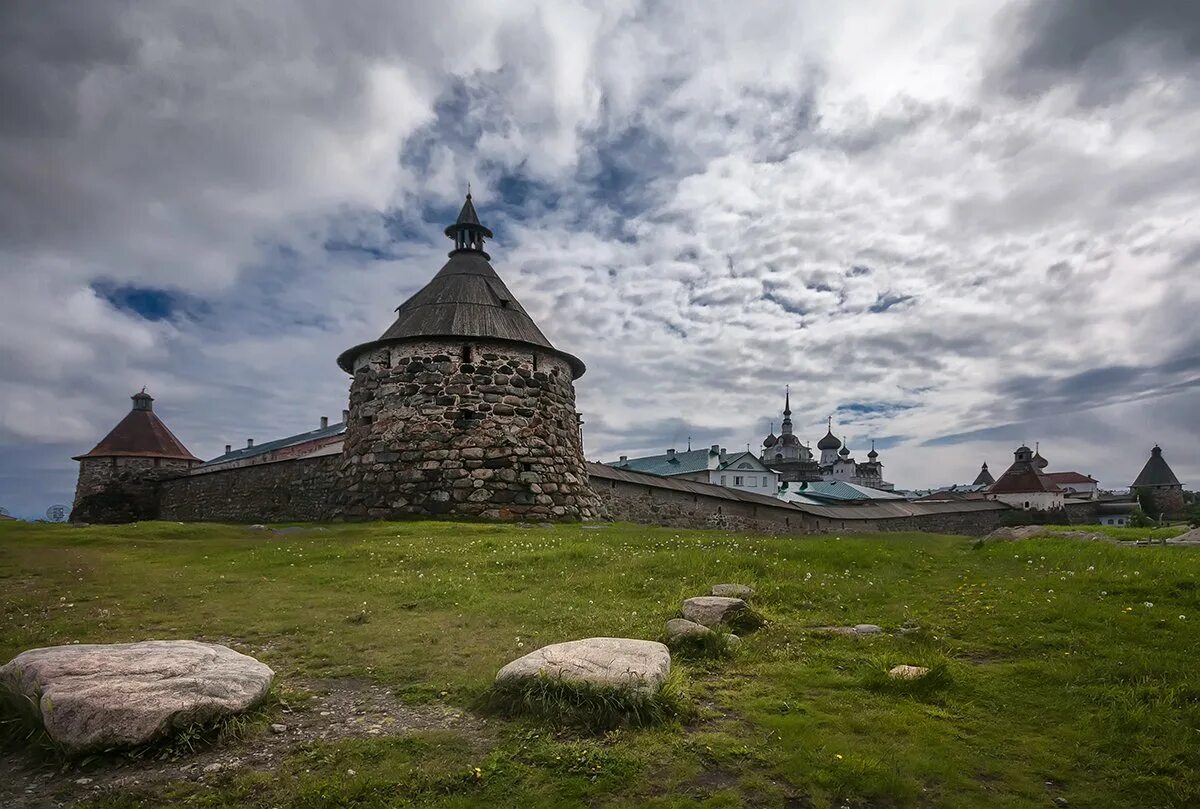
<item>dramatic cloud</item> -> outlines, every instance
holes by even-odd
[[[1184,481],[1200,480],[1195,413],[1200,411],[1199,243],[1194,218],[1200,203],[1200,16],[1189,3],[1096,4],[1083,2],[842,6],[790,2],[678,7],[653,3],[371,3],[141,4],[102,0],[80,4],[16,0],[0,8],[0,505],[29,516],[72,497],[75,453],[88,449],[127,410],[127,395],[148,384],[165,419],[196,454],[303,430],[343,409],[348,381],[332,362],[342,349],[383,332],[393,308],[440,267],[447,246],[440,234],[470,180],[482,218],[497,234],[493,263],[551,339],[589,364],[578,386],[589,457],[604,459],[686,445],[756,446],[779,411],[787,383],[801,435],[818,439],[830,413],[859,453],[875,437],[888,478],[905,487],[970,480],[983,459],[1001,468],[1016,442],[1039,440],[1053,467],[1091,472],[1112,488],[1127,484],[1157,440]]]

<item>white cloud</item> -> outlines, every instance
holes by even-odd
[[[1196,78],[1192,69],[1152,58],[1125,64],[1155,75],[1082,107],[1077,73],[1035,83],[1036,92],[1013,96],[996,77],[1023,32],[1014,6],[747,4],[688,10],[636,3],[456,4],[448,8],[379,2],[349,9],[269,3],[237,11],[210,6],[89,4],[86,14],[28,5],[0,12],[0,97],[15,111],[0,128],[0,439],[29,457],[96,440],[120,416],[126,395],[148,382],[175,429],[198,453],[298,429],[342,408],[346,381],[332,363],[339,351],[384,330],[392,308],[436,271],[444,251],[430,208],[452,209],[470,179],[482,216],[498,233],[494,263],[548,335],[590,366],[578,389],[593,457],[662,447],[666,442],[757,444],[790,383],[798,425],[815,440],[828,413],[849,402],[901,403],[909,409],[862,417],[843,426],[857,448],[873,435],[903,437],[883,454],[891,477],[908,486],[971,479],[984,452],[1002,466],[1013,435],[929,447],[925,440],[1011,423],[1039,432],[1049,455],[1120,485],[1154,439],[1172,447],[1176,472],[1200,478],[1194,428],[1174,415],[1198,404],[1184,380],[1200,366],[1194,225],[1198,183]],[[153,322],[113,308],[88,287],[96,279],[185,293],[178,316]],[[73,470],[64,456],[37,497],[67,498]],[[1063,383],[1049,415],[1038,390],[1092,369],[1107,384]],[[374,248],[389,257],[323,249],[329,242]],[[529,184],[524,200],[506,196],[514,179]],[[1105,372],[1118,367],[1157,369],[1138,375]]]

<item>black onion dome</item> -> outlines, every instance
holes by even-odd
[[[778,439],[772,432],[763,440],[763,446],[767,448],[774,447],[778,443]]]
[[[355,346],[338,356],[338,365],[348,373],[353,373],[353,360],[363,352],[381,345],[423,338],[472,338],[493,339],[536,346],[557,354],[569,363],[574,378],[579,378],[587,368],[581,360],[554,347],[509,290],[491,265],[488,254],[483,251],[484,238],[493,236],[491,231],[480,224],[469,194],[457,222],[446,228],[446,235],[455,240],[455,248],[449,255],[449,260],[428,283],[396,309],[397,319],[377,340]]]
[[[830,430],[817,444],[817,448],[821,450],[838,449],[842,446],[841,441],[834,436]]]

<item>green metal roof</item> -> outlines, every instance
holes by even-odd
[[[903,495],[870,488],[842,481],[821,481],[796,484],[789,484],[788,491],[800,494],[808,498],[825,501],[862,501],[885,500],[904,500]]]
[[[670,476],[705,471],[717,466],[709,460],[718,457],[709,448],[679,452],[628,459],[622,461],[610,462],[606,465],[617,468],[663,476]]]

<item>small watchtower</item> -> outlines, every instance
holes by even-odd
[[[73,458],[81,464],[70,520],[77,522],[117,523],[156,518],[158,514],[156,482],[162,479],[183,474],[201,462],[182,443],[153,411],[153,399],[144,388],[132,396],[132,409],[91,451]]]
[[[480,222],[469,192],[456,222],[444,230],[454,244],[448,261],[427,285],[398,307],[396,321],[376,340],[355,346],[339,356],[338,365],[352,375],[349,414],[341,467],[340,517],[347,519],[384,519],[412,515],[462,515],[498,519],[581,519],[596,516],[600,504],[588,484],[573,383],[586,369],[579,359],[554,347],[497,275],[483,246],[493,233]]]

